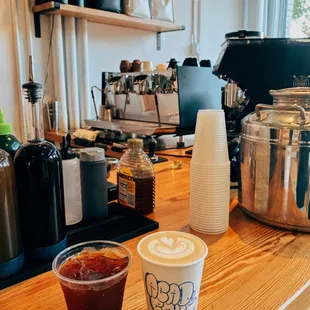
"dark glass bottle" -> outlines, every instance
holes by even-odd
[[[23,236],[26,248],[31,249],[35,249],[49,247],[60,243],[65,237],[66,233],[65,226],[64,199],[62,169],[61,157],[55,146],[48,142],[44,141],[38,141],[25,144],[16,152],[15,162],[17,185],[19,200]]]
[[[61,155],[55,146],[43,139],[43,130],[41,113],[40,98],[39,92],[41,85],[34,83],[29,83],[22,86],[29,92],[25,95],[32,104],[32,124],[33,122],[32,132],[34,136],[30,141],[20,147],[15,156],[15,164],[17,188],[21,221],[21,225],[26,254],[33,256],[40,260],[50,260],[56,256],[60,251],[66,247],[66,235],[63,180]]]

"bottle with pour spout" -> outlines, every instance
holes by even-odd
[[[21,227],[25,250],[25,254],[41,261],[49,261],[55,257],[58,253],[66,247],[67,242],[66,235],[63,180],[61,155],[54,145],[44,140],[43,135],[43,131],[41,110],[41,84],[31,81],[23,86],[27,98],[32,107],[32,135],[28,143],[23,144],[16,153],[15,158],[16,179],[19,207],[21,218]]]
[[[128,149],[125,154],[121,157],[117,171],[118,193],[118,200],[121,205],[132,208],[141,213],[146,214],[153,212],[155,205],[155,175],[153,165],[146,153],[143,150],[143,140],[135,138],[127,140],[127,145]]]

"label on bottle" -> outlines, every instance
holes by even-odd
[[[120,203],[126,206],[134,208],[135,206],[135,202],[136,196],[135,198],[136,188],[136,184],[133,178],[129,176],[125,175],[119,174],[118,184],[119,184],[118,188],[119,194],[118,192],[119,199],[119,203]]]

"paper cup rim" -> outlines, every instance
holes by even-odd
[[[178,231],[159,231],[154,233],[153,233],[146,236],[139,241],[137,248],[138,255],[139,255],[141,259],[153,265],[162,267],[173,268],[187,267],[195,265],[206,258],[209,252],[208,247],[205,241],[193,234],[190,235],[194,236],[197,240],[198,239],[204,244],[205,248],[205,252],[202,257],[198,258],[199,259],[192,261],[194,262],[180,264],[166,263],[156,262],[148,258],[141,253],[140,247],[143,241],[148,238],[154,235],[159,233],[170,232],[175,232],[185,234],[191,234],[189,233]]]

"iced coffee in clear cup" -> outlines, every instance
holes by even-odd
[[[127,247],[115,242],[107,241],[92,241],[75,245],[64,250],[53,260],[53,270],[60,282],[66,302],[68,310],[100,310],[105,309],[118,310],[122,309],[123,298],[125,285],[129,268],[132,262],[132,253]]]
[[[204,262],[208,252],[208,248],[204,241],[194,235],[177,231],[167,231],[165,232],[158,232],[147,236],[140,241],[138,245],[138,252],[142,262],[142,266],[143,278],[147,303],[147,309],[151,310],[158,309],[172,310],[179,309],[193,310],[197,309]]]

